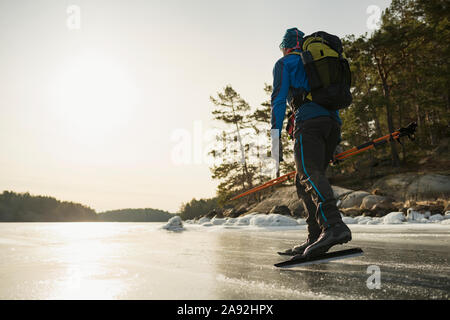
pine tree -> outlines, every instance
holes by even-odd
[[[257,171],[257,167],[249,162],[248,151],[251,144],[244,142],[248,138],[244,134],[244,129],[251,129],[252,126],[249,118],[250,108],[249,104],[233,89],[231,85],[227,85],[222,92],[218,92],[216,97],[210,97],[211,102],[218,107],[212,111],[215,120],[221,121],[226,127],[234,129],[227,132],[225,130],[221,137],[217,137],[220,143],[221,141],[222,147],[211,150],[210,154],[214,154],[217,157],[221,157],[221,164],[215,165],[211,168],[213,179],[221,180],[217,191],[219,198],[222,202],[234,193],[237,189],[241,191],[253,187],[253,179]],[[237,144],[237,149],[231,146]]]

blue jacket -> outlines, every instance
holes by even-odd
[[[310,88],[304,68],[303,64],[300,60],[300,56],[296,54],[288,54],[277,61],[273,70],[273,90],[271,98],[271,105],[272,109],[271,120],[271,129],[279,129],[280,136],[286,111],[286,103],[289,93],[289,87],[299,88],[301,87],[309,92]],[[323,107],[313,102],[309,102],[301,106],[297,111],[295,117],[296,123],[321,116],[331,116],[337,121],[342,124],[338,111],[330,111]]]

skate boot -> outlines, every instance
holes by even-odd
[[[333,246],[339,244],[343,244],[348,242],[352,240],[351,232],[347,225],[343,222],[339,222],[332,225],[323,230],[318,240],[313,243],[304,250],[303,256],[307,256],[311,257],[319,255],[325,253]]]
[[[290,256],[301,255],[303,254],[305,249],[312,244],[317,241],[320,235],[320,233],[316,233],[314,234],[309,234],[306,241],[303,243],[294,247],[281,252],[278,252],[279,255],[285,255]]]

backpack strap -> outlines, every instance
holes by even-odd
[[[288,55],[292,54],[300,56],[299,63],[302,62],[304,64],[303,60],[303,56],[301,52],[291,51],[293,52],[288,53]],[[309,93],[305,96],[303,98],[304,103],[312,101],[312,97],[311,92],[307,92]]]

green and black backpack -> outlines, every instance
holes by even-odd
[[[305,94],[304,99],[314,102],[330,110],[338,110],[348,107],[352,101],[352,95],[350,91],[351,81],[351,73],[349,64],[343,52],[343,46],[340,38],[322,31],[318,31],[304,38],[302,46],[302,52],[291,52],[290,54],[299,54],[307,76],[311,91]]]

